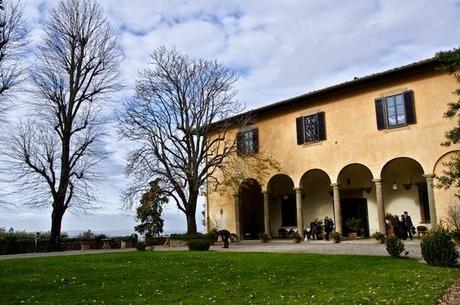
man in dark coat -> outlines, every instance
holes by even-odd
[[[326,235],[326,240],[329,241],[329,236],[330,234],[333,230],[333,223],[332,219],[327,216],[326,216],[324,220],[324,227]]]
[[[222,248],[229,248],[229,240],[231,233],[227,230],[223,229],[225,230],[222,230],[218,231],[218,233],[221,237],[224,242],[224,247]]]
[[[407,211],[404,211],[405,219],[405,224],[410,240],[414,239],[413,238],[412,231],[413,224],[410,216],[409,216]]]

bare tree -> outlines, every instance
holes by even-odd
[[[21,60],[25,46],[27,42],[28,29],[24,20],[22,7],[19,1],[0,0],[0,115],[8,108],[4,101],[4,96],[8,91],[19,83],[22,79],[23,65],[21,64]]]
[[[236,92],[233,86],[237,79],[232,70],[215,61],[191,58],[181,54],[176,49],[168,50],[162,47],[155,50],[151,55],[151,61],[148,67],[141,72],[137,81],[135,97],[125,103],[124,108],[119,114],[120,130],[122,137],[134,141],[135,148],[129,154],[127,173],[134,181],[125,194],[129,207],[135,202],[136,196],[148,188],[148,182],[157,179],[162,190],[166,191],[187,218],[187,233],[197,233],[195,216],[199,194],[207,179],[217,179],[215,173],[223,165],[225,157],[235,152],[235,137],[230,137],[228,132],[232,122],[225,121],[221,124],[212,124],[240,113],[244,108],[234,98]]]
[[[7,155],[12,174],[23,187],[21,195],[28,196],[27,204],[34,206],[52,206],[51,245],[59,248],[62,217],[68,209],[89,209],[94,201],[93,190],[93,181],[99,177],[97,166],[105,155],[101,143],[103,132],[104,117],[102,113],[104,103],[114,91],[120,88],[118,67],[121,57],[120,49],[115,35],[104,15],[101,6],[93,0],[65,0],[58,3],[57,7],[51,10],[50,17],[45,29],[44,41],[39,47],[36,63],[31,72],[34,97],[32,104],[34,108],[33,117],[19,125],[17,129],[11,133],[7,143]]]

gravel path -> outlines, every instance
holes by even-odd
[[[223,243],[219,242],[210,249],[214,251],[237,252],[277,252],[281,253],[285,252],[298,253],[340,254],[351,255],[389,256],[383,244],[377,244],[375,240],[365,239],[367,240],[344,241],[337,244],[327,241],[312,241],[295,243],[291,240],[273,240],[267,243],[263,243],[257,240],[245,240],[235,243],[230,243],[230,248],[226,249],[222,248]],[[409,251],[409,258],[421,260],[420,240],[404,241],[406,250]],[[189,250],[185,247],[166,247],[161,246],[155,247],[155,251],[180,251]]]

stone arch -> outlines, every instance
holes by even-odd
[[[349,229],[346,222],[353,218],[359,219],[361,224],[357,233],[360,235],[368,237],[370,235],[370,231],[376,231],[376,226],[378,226],[377,206],[376,204],[372,172],[367,166],[360,163],[351,163],[343,167],[340,171],[337,177],[337,182],[339,186],[340,194],[340,201],[342,224],[342,232],[345,234],[349,233]]]
[[[281,228],[286,227],[295,227],[297,223],[296,214],[296,197],[294,189],[294,183],[291,177],[285,174],[277,174],[270,178],[267,184],[267,191],[269,194],[269,199],[268,206],[269,206],[270,232],[272,236],[281,236],[280,233]]]
[[[262,188],[260,184],[256,179],[248,178],[243,181],[239,186],[238,193],[240,204],[239,214],[240,226],[240,231],[244,238],[255,239],[264,231],[264,214],[263,199]]]
[[[405,210],[408,212],[412,219],[414,226],[426,224],[430,222],[430,214],[428,198],[428,191],[424,168],[421,163],[414,159],[409,157],[400,157],[389,160],[383,167],[380,174],[382,182],[382,189],[384,201],[385,211],[395,216],[401,216]]]
[[[302,201],[302,217],[304,226],[310,227],[308,226],[317,219],[322,220],[327,216],[334,219],[333,199],[332,195],[331,180],[329,175],[324,170],[317,168],[311,169],[305,172],[302,176],[299,183],[302,193],[301,197]]]
[[[460,205],[460,202],[456,195],[458,193],[458,189],[453,186],[447,189],[436,187],[434,189],[434,193],[436,200],[436,212],[438,219],[443,220],[447,217],[450,206],[455,206]],[[433,170],[433,174],[437,177],[443,176],[444,172],[447,168],[446,163],[452,160],[453,157],[459,157],[460,150],[452,150],[442,155],[435,163]],[[438,182],[436,178],[434,183]]]

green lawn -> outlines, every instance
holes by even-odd
[[[308,254],[291,254],[188,252],[133,252],[0,261],[0,304],[213,304],[412,304],[432,304],[454,280],[460,278],[459,269],[433,268],[413,260],[395,259],[388,257],[339,256]]]

